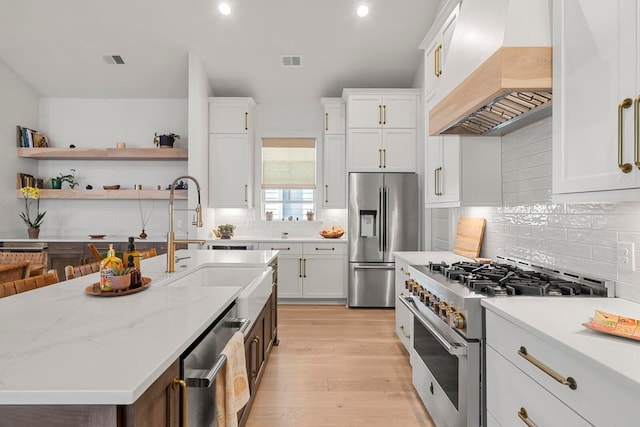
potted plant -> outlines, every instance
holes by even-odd
[[[179,135],[174,133],[158,135],[159,134],[155,133],[154,142],[155,145],[161,148],[172,148],[175,141],[180,139]]]
[[[40,196],[39,189],[35,187],[22,187],[21,192],[25,201],[25,211],[20,213],[20,217],[28,227],[29,238],[38,238],[41,224],[47,211],[39,212],[39,198]],[[34,199],[36,202],[36,215],[34,219],[31,218],[30,213],[30,205]]]
[[[111,286],[114,291],[125,290],[129,288],[131,284],[131,268],[125,268],[123,269],[112,269],[112,277]]]
[[[230,239],[232,235],[233,237],[235,226],[231,224],[224,224],[218,226],[218,230],[222,239]]]
[[[63,182],[67,182],[70,188],[73,189],[79,184],[77,180],[76,174],[76,170],[72,168],[70,174],[65,174],[61,173],[55,178],[51,178],[52,188],[55,189],[61,189]]]

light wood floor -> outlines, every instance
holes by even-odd
[[[377,309],[349,309],[343,306],[279,305],[279,346],[272,351],[246,427],[334,427],[338,426],[435,427],[411,384],[411,371],[408,355],[394,331],[395,314],[393,310]]]

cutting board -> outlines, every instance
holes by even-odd
[[[458,224],[453,252],[462,256],[473,259],[477,258],[480,254],[486,222],[484,218],[476,217],[461,217]]]

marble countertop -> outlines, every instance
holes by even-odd
[[[616,384],[625,384],[640,394],[640,341],[622,338],[590,330],[582,325],[592,319],[596,309],[611,313],[633,318],[640,319],[640,304],[620,298],[551,298],[520,297],[516,298],[488,298],[481,301],[482,306],[532,334],[546,341],[551,342],[564,353],[611,377]]]
[[[279,242],[288,241],[296,243],[314,242],[342,243],[347,244],[346,234],[340,238],[334,239],[329,239],[318,236],[291,236],[287,238],[262,236],[235,236],[231,239],[221,239],[209,237],[200,238],[196,237],[176,236],[176,239],[202,239],[206,241],[206,244],[232,245],[236,245],[244,243],[271,242]],[[95,243],[108,242],[128,242],[128,236],[122,235],[107,235],[102,239],[93,239],[86,235],[66,235],[64,236],[42,236],[38,239],[31,239],[20,237],[0,237],[0,242],[23,243],[71,242],[91,242]],[[156,236],[150,236],[143,240],[136,238],[136,243],[153,242],[166,242],[166,235]]]
[[[166,256],[141,260],[142,276],[153,279],[149,288],[139,293],[119,297],[103,298],[84,294],[85,287],[100,280],[97,273],[9,297],[0,299],[0,404],[132,404],[237,297],[243,287],[170,287],[170,283],[200,266],[265,266],[277,256],[277,251],[218,251],[177,250],[176,273],[166,273]]]

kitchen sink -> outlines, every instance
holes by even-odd
[[[226,287],[231,286],[243,288],[236,301],[238,317],[249,318],[254,322],[271,294],[272,288],[272,269],[260,267],[221,267],[203,266],[166,285],[172,287],[202,286],[207,287]]]

